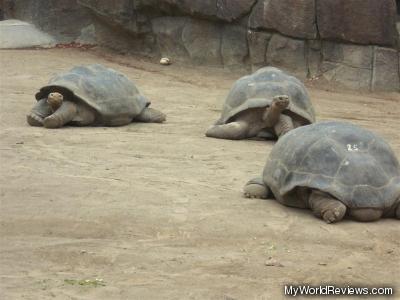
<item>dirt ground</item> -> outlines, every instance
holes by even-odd
[[[360,223],[346,220],[336,225],[329,225],[316,218],[308,211],[284,207],[272,200],[249,200],[242,197],[241,190],[246,181],[260,173],[273,143],[264,141],[233,141],[205,138],[205,129],[218,118],[223,101],[231,85],[244,72],[174,65],[166,67],[147,61],[110,55],[99,56],[97,52],[66,49],[1,51],[1,121],[0,151],[1,157],[1,250],[0,263],[2,299],[282,299],[285,284],[335,284],[341,286],[394,286],[400,298],[400,222],[391,218],[372,223]],[[34,103],[33,94],[55,73],[83,63],[100,63],[119,70],[136,82],[142,93],[152,100],[152,106],[165,112],[169,116],[166,124],[134,124],[117,128],[92,127],[50,130],[28,126],[24,117]],[[309,88],[319,119],[347,120],[366,127],[386,138],[400,158],[400,94],[385,94],[335,93]]]

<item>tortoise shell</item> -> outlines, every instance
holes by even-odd
[[[349,208],[376,208],[383,209],[392,207],[400,198],[400,165],[391,148],[381,137],[365,129],[349,123],[332,121],[318,123],[297,128],[284,135],[274,146],[267,161],[263,174],[263,179],[265,183],[271,190],[278,201],[285,205],[297,207],[305,207],[297,195],[296,188],[303,187],[324,191],[341,201]]]
[[[278,68],[270,67],[265,67],[260,69],[251,75],[245,76],[236,81],[230,91],[225,101],[222,111],[221,118],[215,123],[219,125],[231,122],[237,114],[245,110],[252,108],[256,108],[267,107],[271,105],[274,96],[281,95],[288,95],[290,99],[290,106],[283,112],[289,114],[293,117],[297,118],[303,124],[315,123],[315,112],[305,87],[298,79],[285,73]]]
[[[124,75],[110,68],[105,67],[99,64],[76,66],[69,71],[64,73],[58,74],[51,78],[47,86],[42,87],[35,97],[39,100],[47,97],[50,92],[60,92],[64,94],[68,100],[75,101],[82,101],[97,112],[101,120],[105,125],[112,124],[114,119],[119,119],[126,116],[133,118],[140,114],[144,108],[151,104],[145,97],[141,95],[135,84]]]

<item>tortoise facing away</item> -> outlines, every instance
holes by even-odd
[[[114,70],[98,64],[73,67],[69,72],[59,74],[50,79],[48,85],[42,87],[36,95],[37,102],[27,117],[27,122],[33,126],[43,126],[47,128],[58,128],[68,124],[80,126],[96,125],[109,126],[120,126],[128,124],[132,122],[151,122],[160,123],[166,120],[165,114],[149,107],[150,103],[145,97],[141,95],[133,82],[129,80],[126,76]]]
[[[356,220],[361,221],[373,221],[385,217],[394,217],[400,219],[400,165],[389,145],[382,138],[367,130],[349,123],[332,121],[319,123],[301,127],[293,130],[280,139],[274,146],[267,161],[261,178],[256,178],[248,182],[244,189],[245,196],[252,198],[266,198],[272,194],[280,204],[294,207],[311,209],[316,216],[322,218],[328,223],[340,221],[346,214]]]
[[[245,76],[236,81],[227,97],[225,101],[220,119],[206,131],[206,136],[210,137],[228,139],[241,139],[257,137],[271,139],[281,136],[294,128],[315,122],[315,112],[305,87],[297,78],[293,77],[274,67],[266,67],[260,69],[251,75]]]

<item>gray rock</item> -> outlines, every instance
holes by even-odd
[[[328,1],[317,1],[317,19],[319,32],[322,39],[340,40],[350,42],[362,44],[395,45],[397,40],[395,24],[396,18],[396,4],[395,0],[354,0],[350,1],[346,0],[330,0]]]
[[[379,47],[375,47],[375,52],[373,64],[372,90],[377,91],[400,91],[399,63],[399,52],[393,49]]]
[[[258,31],[248,30],[247,33],[247,37],[249,50],[250,62],[253,68],[257,69],[262,66],[266,66],[266,53],[269,41],[273,34]]]
[[[369,90],[371,83],[372,70],[363,68],[352,67],[344,64],[328,62],[324,61],[321,67],[321,76],[330,82],[336,85],[345,87],[350,89],[361,90]]]
[[[0,22],[0,49],[11,49],[24,48],[37,47],[48,48],[54,46],[56,43],[55,39],[47,33],[41,31],[31,24],[17,20],[5,20]]]
[[[315,0],[260,0],[253,9],[249,19],[249,27],[252,29],[262,29],[275,30],[281,33],[292,37],[314,39],[317,37],[317,31],[315,23]]]
[[[45,0],[4,0],[4,13],[6,18],[23,20],[35,25],[39,29],[53,36],[58,42],[65,43],[71,42],[78,38],[81,33],[81,29],[91,24],[91,21],[88,12],[78,5],[77,0],[59,0],[55,1]]]
[[[123,54],[128,53],[132,53],[139,54],[147,56],[151,56],[157,53],[155,38],[152,34],[143,35],[139,35],[135,36],[126,30],[121,30],[121,28],[113,26],[99,18],[95,17],[92,21],[95,26],[96,38],[99,45],[116,51]]]
[[[222,34],[221,52],[223,64],[226,66],[240,65],[243,64],[248,55],[248,50],[246,38],[246,29],[240,26],[228,25],[224,27]]]
[[[348,88],[360,90],[365,89],[370,90],[372,71],[373,46],[367,46],[344,44],[329,42],[323,42],[322,47],[322,63],[320,71],[323,77],[329,81]]]
[[[320,71],[322,59],[322,44],[320,40],[309,40],[307,41],[306,42],[306,60],[308,69],[307,72],[307,77],[310,78],[316,77],[320,75]]]
[[[340,63],[345,64],[351,67],[361,68],[372,69],[373,46],[364,46],[358,45],[344,44],[329,42],[323,42],[322,48],[322,52],[323,60],[326,61]]]
[[[134,10],[134,6],[132,1],[128,0],[118,0],[114,1],[102,0],[78,0],[79,4],[88,9],[96,16],[101,18],[104,23],[115,28],[121,28],[131,33],[136,34],[140,34],[147,33],[151,32],[151,24],[148,16],[139,12]]]
[[[192,19],[186,23],[182,33],[182,37],[183,43],[189,54],[190,59],[195,63],[200,64],[220,65],[222,63],[221,54],[221,27],[214,23],[201,20],[194,20]]]
[[[396,23],[397,34],[398,40],[398,45],[397,47],[399,51],[400,49],[400,20],[399,18],[399,22]]]
[[[239,19],[241,17],[250,13],[251,9],[256,2],[258,0],[218,0],[216,1],[217,11],[217,15],[218,19],[220,19],[231,22],[232,21]]]
[[[269,42],[266,56],[267,64],[272,66],[276,66],[292,72],[301,77],[307,76],[307,68],[305,52],[305,41],[303,40],[294,39],[282,36],[278,34],[274,34]]]
[[[81,30],[81,34],[80,35],[76,41],[78,43],[88,45],[93,45],[97,44],[96,37],[95,27],[94,24],[91,24]]]
[[[237,20],[246,15],[249,14],[252,7],[257,0],[178,0],[140,0],[138,1],[134,1],[134,8],[137,10],[141,10],[147,8],[158,11],[164,15],[176,15],[177,13],[195,17],[199,17],[214,20],[220,20],[230,22]]]
[[[160,17],[152,20],[152,25],[154,34],[155,34],[158,47],[161,54],[164,57],[174,58],[174,60],[181,60],[189,59],[189,54],[184,45],[182,37],[183,30],[187,22],[189,22],[189,18],[183,17]]]

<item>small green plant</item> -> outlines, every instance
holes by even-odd
[[[81,280],[71,279],[66,279],[65,278],[64,283],[71,285],[89,286],[93,287],[104,286],[106,285],[102,279],[95,278],[94,280],[92,279],[85,279]]]

